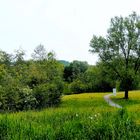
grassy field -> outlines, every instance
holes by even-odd
[[[117,103],[127,110],[128,112],[137,122],[138,123],[140,124],[140,91],[129,91],[129,100],[125,100],[123,99],[124,95],[124,93],[122,92],[118,93],[117,96],[113,96],[111,97],[114,102]]]
[[[132,109],[128,102],[128,105],[129,111],[117,109],[118,108],[111,107],[104,101],[103,96],[106,94],[100,93],[84,93],[86,94],[68,95],[62,97],[62,101],[59,107],[55,108],[51,108],[40,111],[31,111],[14,113],[6,114],[0,114],[0,140],[29,140],[27,139],[34,140],[87,140],[94,139],[99,140],[116,139],[120,140],[121,139],[140,139],[140,133],[139,135],[140,129],[139,124],[135,123],[135,122],[129,113]],[[112,99],[123,105],[127,104],[120,100],[116,98]],[[137,108],[134,112],[138,110],[138,105]],[[121,99],[121,93],[119,97]],[[137,105],[134,103],[131,105]]]

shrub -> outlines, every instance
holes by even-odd
[[[53,84],[47,83],[49,84],[41,84],[37,86],[33,89],[33,93],[37,101],[37,108],[47,107],[51,106],[56,105],[60,102],[60,99],[61,93],[58,86],[56,84],[52,83]]]
[[[23,87],[17,86],[15,87],[9,87],[5,88],[7,87],[0,88],[0,109],[3,110],[15,111],[24,110],[31,109],[35,108],[36,104],[36,100],[32,93],[32,90],[28,87]]]
[[[77,80],[73,81],[70,85],[70,89],[72,93],[81,93],[86,91],[86,85],[84,85],[80,80]]]
[[[63,93],[64,95],[68,95],[72,94],[70,87],[70,84],[66,83],[64,85]]]
[[[25,88],[20,88],[18,94],[19,92],[20,99],[18,103],[17,102],[18,109],[22,110],[33,109],[36,107],[37,102],[35,97],[33,96],[32,89],[31,89],[28,87],[23,87]]]
[[[6,107],[6,99],[5,92],[4,88],[0,85],[0,110],[7,108]]]

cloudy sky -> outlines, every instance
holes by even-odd
[[[106,35],[107,28],[109,27],[110,19],[115,16],[126,16],[132,13],[132,11],[136,11],[140,15],[140,0],[0,0],[0,49],[1,49],[9,53],[13,53],[17,49],[21,48],[26,51],[27,57],[25,58],[29,58],[29,56],[37,45],[42,44],[45,46],[48,51],[55,50],[57,57],[57,59],[61,59],[70,61],[77,60],[86,61],[90,64],[95,64],[97,60],[97,56],[90,54],[88,50],[90,49],[89,44],[93,34],[98,35]]]

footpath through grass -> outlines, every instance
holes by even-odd
[[[70,95],[62,97],[62,102],[60,106],[56,108],[51,108],[40,111],[31,111],[15,113],[5,114],[0,114],[0,140],[29,140],[27,139],[34,140],[88,140],[93,139],[99,140],[116,139],[120,140],[121,139],[140,139],[140,133],[139,135],[140,130],[139,125],[137,125],[125,110],[120,110],[116,108],[110,106],[104,101],[103,96],[106,94],[101,93],[91,94],[93,93],[84,94]]]

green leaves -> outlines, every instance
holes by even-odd
[[[51,52],[47,55],[47,59],[44,59],[46,56],[43,49],[38,47],[37,52],[40,57],[40,59],[36,61],[37,60],[33,60],[25,61],[23,56],[25,55],[24,51],[20,50],[16,51],[16,53],[13,58],[14,58],[13,61],[9,61],[9,65],[7,65],[7,61],[5,61],[7,58],[4,52],[0,52],[1,59],[0,62],[0,110],[9,111],[15,111],[32,109],[41,108],[48,106],[51,106],[59,103],[60,102],[60,98],[63,87],[63,83],[62,79],[63,73],[63,66],[58,62],[54,58],[54,54],[55,53]]]
[[[90,45],[92,48],[90,51],[90,52],[95,53],[103,53],[107,48],[107,40],[103,37],[99,36],[101,37],[98,37],[94,35],[91,41],[90,40]]]

